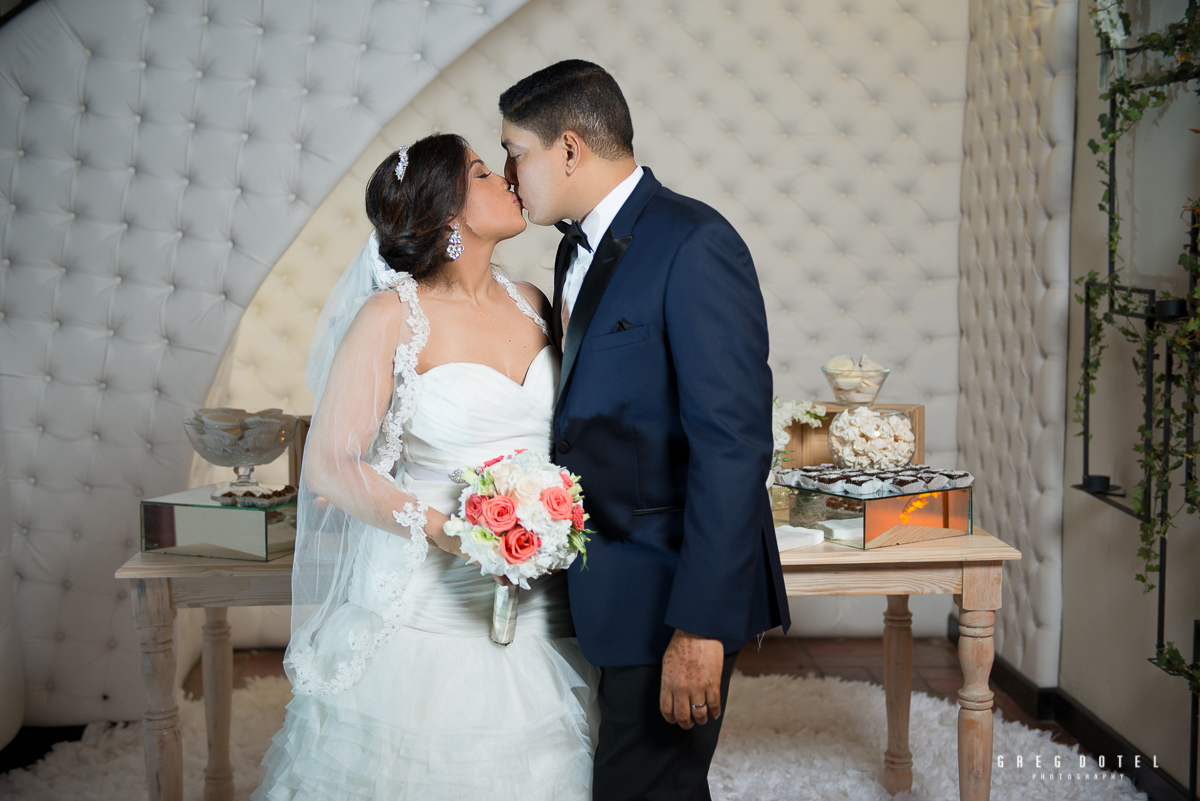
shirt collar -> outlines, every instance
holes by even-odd
[[[605,232],[610,226],[622,207],[631,195],[644,174],[643,168],[638,166],[630,175],[610,191],[579,224],[594,252]]]

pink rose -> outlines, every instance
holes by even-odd
[[[572,513],[572,524],[574,528],[583,531],[585,523],[584,510],[582,503],[574,506]]]
[[[541,545],[540,537],[521,526],[517,525],[501,538],[501,552],[508,564],[518,564],[526,561],[533,556]]]
[[[570,519],[572,515],[572,499],[570,493],[562,487],[551,487],[542,491],[540,498],[552,519],[557,520],[563,520]]]
[[[480,521],[483,504],[485,500],[484,496],[477,494],[473,494],[466,500],[464,512],[467,521],[476,526]]]
[[[501,495],[484,499],[482,503],[480,515],[483,525],[496,534],[501,534],[511,529],[517,523],[516,506],[512,499],[506,496]]]
[[[564,489],[569,490],[573,488],[574,483],[569,472],[564,471],[560,473]]]

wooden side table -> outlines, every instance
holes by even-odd
[[[144,716],[147,783],[150,801],[182,801],[182,748],[174,689],[176,669],[173,630],[177,608],[205,607],[206,620],[203,629],[202,668],[208,751],[204,793],[204,801],[232,801],[234,797],[233,772],[229,754],[232,688],[232,650],[226,613],[229,606],[290,605],[291,597],[292,554],[269,562],[259,562],[138,553],[116,572],[116,578],[130,580],[133,592],[133,606],[141,654],[141,672],[148,699]]]
[[[900,545],[867,551],[828,542],[781,554],[788,596],[886,594],[888,606],[884,616],[885,693],[888,724],[888,747],[884,755],[886,789],[893,794],[912,788],[912,759],[908,744],[912,665],[912,634],[908,595],[951,593],[960,609],[959,655],[965,682],[959,696],[958,750],[960,797],[964,801],[986,801],[990,795],[993,703],[988,681],[994,655],[993,630],[995,611],[1000,607],[1001,561],[1021,558],[1020,552],[976,527],[972,536]],[[147,703],[144,716],[147,780],[150,801],[182,801],[182,750],[174,692],[175,664],[173,625],[177,608],[204,607],[206,612],[202,664],[208,748],[204,801],[232,801],[234,794],[229,748],[231,711],[232,655],[227,618],[228,606],[290,605],[291,555],[268,563],[138,553],[116,572],[117,578],[131,581]]]
[[[958,651],[965,684],[959,692],[958,751],[960,797],[963,801],[987,801],[990,795],[993,719],[993,695],[987,683],[994,657],[993,637],[995,612],[1001,605],[1001,562],[1021,559],[1020,552],[975,526],[973,535],[865,550],[827,542],[781,553],[786,588],[788,596],[839,595],[887,595],[887,609],[884,615],[884,681],[888,728],[888,746],[884,755],[886,789],[893,795],[912,788],[912,756],[908,746],[912,667],[912,633],[908,599],[910,595],[952,593],[959,610],[960,635]]]

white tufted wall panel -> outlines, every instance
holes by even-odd
[[[958,227],[967,40],[966,6],[949,0],[813,0],[784,2],[532,0],[437,76],[386,128],[312,217],[264,283],[242,319],[236,344],[227,357],[229,384],[214,384],[212,398],[245,408],[276,406],[307,413],[312,401],[303,385],[305,357],[321,304],[370,231],[363,209],[364,182],[389,149],[439,129],[462,132],[493,167],[500,167],[498,95],[513,82],[559,58],[580,57],[598,61],[614,72],[633,108],[636,156],[673,189],[703,199],[726,214],[750,244],[762,281],[770,318],[776,393],[785,398],[828,398],[829,390],[817,368],[834,354],[865,352],[895,368],[882,398],[927,404],[929,462],[951,466],[956,455]],[[794,601],[798,634],[877,635],[882,601],[870,597]],[[502,247],[502,260],[512,272],[549,290],[557,231],[533,227]],[[949,598],[914,600],[917,631],[927,635],[944,633]],[[282,460],[262,473],[281,481],[287,470]],[[195,473],[198,481],[212,474],[202,462]]]
[[[3,431],[0,429],[0,697],[5,701],[0,706],[0,748],[7,744],[21,727],[24,714],[24,682],[20,643],[15,618],[15,598],[12,580],[13,572],[11,553],[12,530],[9,497],[6,487],[6,463]]]
[[[959,309],[963,332],[959,353],[959,376],[962,389],[958,411],[959,463],[978,475],[975,494],[976,521],[1022,551],[1023,561],[1004,565],[1003,605],[996,622],[997,652],[1040,686],[1057,686],[1062,603],[1061,550],[1064,437],[1067,402],[1066,380],[1070,202],[1073,151],[1077,0],[971,0],[970,11],[971,39],[968,62],[968,97],[964,137],[966,159],[962,179]]]
[[[135,640],[127,592],[112,573],[137,547],[137,498],[180,489],[186,482],[192,454],[179,426],[187,410],[203,403],[232,332],[260,283],[303,224],[382,126],[446,65],[522,1],[430,2],[419,0],[107,0],[43,0],[0,30],[0,418],[7,440],[18,627],[24,656],[27,723],[59,724],[138,717],[142,708]]]

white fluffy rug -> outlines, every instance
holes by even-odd
[[[890,800],[882,785],[882,753],[886,743],[886,722],[882,687],[832,678],[746,677],[735,673],[720,745],[709,777],[714,801],[876,801]],[[81,742],[61,743],[37,765],[0,776],[0,798],[13,801],[133,801],[146,798],[141,724],[110,727],[99,723],[88,728]],[[1004,769],[993,764],[992,797],[995,801],[1108,801],[1112,799],[1146,799],[1125,776],[1098,771],[1093,759],[1080,769],[1078,752],[1052,742],[1048,734],[996,717],[994,754],[1004,756]],[[914,788],[894,801],[952,801],[958,798],[956,751],[957,706],[939,698],[913,694],[910,737],[914,754]],[[257,781],[259,763],[282,719],[291,688],[283,677],[256,680],[234,694],[232,748],[238,799],[245,799]],[[201,701],[179,701],[184,749],[185,800],[201,801],[205,744],[203,709]],[[1016,755],[1023,755],[1025,768],[1015,767]],[[1039,755],[1043,770],[1030,767]],[[1057,756],[1064,768],[1051,770]]]

